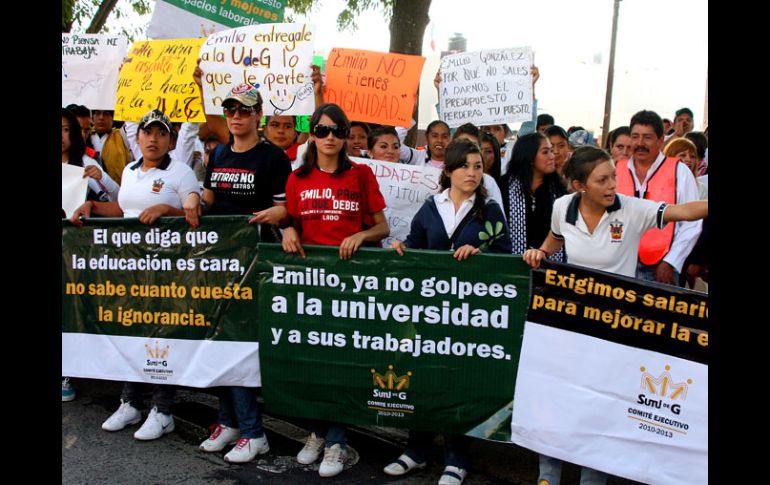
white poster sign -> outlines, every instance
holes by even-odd
[[[441,80],[439,102],[439,117],[453,128],[471,122],[477,126],[531,120],[533,104],[531,67],[532,63],[532,53],[530,47],[524,47],[459,53],[442,57],[440,66]]]
[[[127,53],[128,45],[126,38],[119,35],[97,34],[82,34],[62,33],[62,106],[73,104],[84,105],[92,110],[114,110],[119,71],[122,62]]]
[[[383,247],[390,247],[390,243],[394,240],[404,241],[409,233],[412,219],[428,197],[439,192],[440,187],[439,178],[442,170],[429,166],[416,166],[355,157],[350,157],[354,162],[368,165],[372,170],[378,182],[386,203],[385,215],[390,228],[390,235],[383,240]]]
[[[204,108],[206,114],[222,115],[221,103],[233,87],[243,83],[257,86],[263,98],[263,115],[311,115],[315,108],[313,85],[311,77],[313,56],[314,33],[311,25],[295,23],[291,24],[263,24],[227,30],[211,34],[200,49],[201,67],[203,72]]]
[[[68,219],[73,214],[75,210],[85,202],[88,185],[88,178],[83,178],[85,168],[67,164],[62,164],[62,208],[65,212]]]

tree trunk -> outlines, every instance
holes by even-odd
[[[390,52],[403,54],[422,55],[422,46],[425,30],[430,20],[428,14],[432,0],[394,0],[392,17],[390,23]],[[417,123],[414,127],[409,130],[405,142],[408,146],[414,146],[417,132]],[[418,109],[415,105],[414,118],[418,122]]]
[[[99,33],[103,27],[109,15],[114,8],[118,0],[103,0],[93,19],[91,23],[86,31],[88,33]]]

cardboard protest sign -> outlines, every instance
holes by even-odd
[[[198,50],[204,39],[177,39],[173,40],[142,41],[133,43],[129,53],[130,62],[126,62],[121,69],[114,118],[118,120],[137,121],[151,109],[158,109],[167,114],[172,121],[185,122],[205,122],[205,116],[201,106],[199,89],[193,78]]]
[[[85,202],[88,186],[88,178],[83,178],[84,168],[68,164],[62,164],[62,207],[67,217],[71,217],[75,210]]]
[[[326,84],[324,94],[324,101],[340,105],[350,119],[354,120],[395,126],[410,127],[421,73],[425,58],[418,56],[338,48],[333,48],[326,63]]]
[[[532,56],[530,47],[468,52],[445,56],[440,62],[441,81],[439,101],[439,117],[451,127],[457,127],[465,123],[472,123],[478,126],[530,120],[532,116],[532,78],[531,74]]]
[[[210,35],[200,49],[200,66],[204,73],[203,84],[206,113],[221,115],[221,103],[233,87],[243,83],[257,86],[263,98],[263,114],[268,115],[295,115],[312,114],[315,108],[312,77],[312,68],[314,33],[311,25],[306,24],[269,24],[257,25],[224,31]]]
[[[113,110],[115,106],[116,92],[120,65],[127,51],[127,41],[125,37],[118,35],[96,34],[78,34],[62,33],[62,107],[73,103],[86,106],[90,109],[105,110]]]
[[[207,37],[210,33],[243,26],[276,22],[283,22],[285,6],[285,1],[275,0],[157,0],[147,32],[148,36],[153,39],[165,39],[199,37]]]
[[[390,235],[383,240],[383,247],[390,247],[390,243],[394,240],[404,241],[409,233],[412,219],[428,197],[440,191],[440,180],[441,170],[428,165],[422,166],[410,165],[356,157],[350,157],[354,162],[368,165],[372,170],[378,182],[380,190],[386,202],[386,207],[384,211],[390,230]]]

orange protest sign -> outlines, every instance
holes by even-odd
[[[326,86],[324,94],[324,101],[338,104],[346,113],[349,119],[359,121],[406,127],[411,125],[412,115],[421,73],[425,58],[418,56],[349,49],[333,48],[326,63]]]

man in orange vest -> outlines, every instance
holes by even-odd
[[[695,178],[686,165],[675,158],[665,157],[661,151],[664,143],[663,123],[659,115],[652,111],[643,110],[635,114],[630,121],[632,157],[627,160],[619,160],[616,165],[617,181],[617,192],[625,195],[674,204],[699,200],[699,194]],[[640,242],[636,277],[640,279],[678,285],[682,265],[694,246],[701,231],[702,220],[669,224],[663,229],[649,229],[642,237]]]

